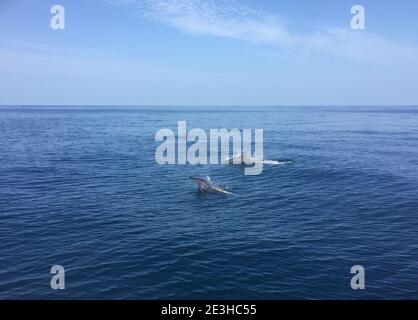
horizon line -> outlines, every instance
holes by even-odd
[[[377,104],[356,104],[354,105],[332,104],[292,105],[111,105],[89,104],[21,104],[0,104],[0,108],[9,107],[71,107],[90,108],[94,107],[125,108],[180,108],[178,107],[187,108],[261,108],[272,108],[295,107],[337,107],[335,108],[344,107],[360,107],[358,108],[367,107],[418,107],[418,104],[399,104],[401,105],[387,104],[383,105]]]

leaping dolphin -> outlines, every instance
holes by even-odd
[[[218,193],[225,194],[231,194],[231,192],[227,191],[225,186],[221,186],[213,184],[210,180],[210,177],[205,178],[197,177],[190,177],[198,186],[200,192]]]

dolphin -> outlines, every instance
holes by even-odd
[[[268,165],[278,165],[290,163],[293,161],[288,161],[266,160],[262,160],[252,157],[244,151],[231,157],[228,157],[224,159],[224,164],[235,165],[235,164],[240,165],[253,165],[256,163],[262,163]]]
[[[231,157],[226,158],[224,161],[225,164],[231,164],[229,165],[238,164],[243,164],[250,165],[254,164],[258,160],[254,158],[249,155],[244,151],[243,152],[235,155]]]
[[[231,192],[226,190],[225,186],[216,185],[214,184],[210,181],[210,177],[205,178],[197,177],[190,177],[198,186],[200,192],[218,193],[223,194],[231,194]]]

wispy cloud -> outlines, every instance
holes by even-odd
[[[323,27],[308,34],[299,34],[292,32],[287,23],[287,19],[282,15],[244,6],[232,0],[221,1],[209,0],[105,0],[113,4],[121,5],[133,10],[144,17],[172,27],[184,32],[196,35],[209,35],[272,45],[281,49],[306,55],[317,54],[329,54],[368,63],[405,63],[418,62],[418,50],[417,46],[400,43],[387,39],[382,36],[365,31],[354,31],[348,28]]]
[[[271,14],[264,11],[255,9],[240,5],[233,1],[195,0],[105,0],[108,2],[117,5],[123,6],[138,13],[147,18],[175,28],[185,32],[197,35],[209,35],[249,41],[255,42],[276,43],[281,41],[286,42],[289,37],[284,25],[285,18],[277,14]]]
[[[165,23],[186,32],[204,35],[211,35],[251,41],[274,43],[282,41],[286,41],[289,36],[284,27],[283,18],[258,10],[251,9],[247,7],[235,5],[231,2],[226,2],[220,4],[213,1],[189,0],[170,0],[166,1],[154,0],[145,0],[146,8],[145,16]]]

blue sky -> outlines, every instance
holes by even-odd
[[[198,106],[221,105],[418,105],[418,1],[412,0],[399,2],[376,0],[292,0],[275,1],[195,0],[54,0],[0,0],[0,104],[95,105],[176,105]],[[364,5],[366,12],[366,31],[355,31],[350,28],[351,7],[356,4]],[[50,25],[50,7],[57,3],[65,7],[65,30],[51,30]]]

